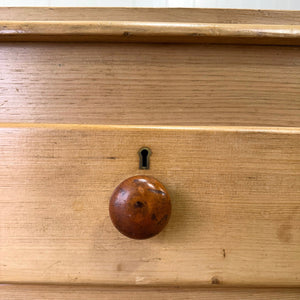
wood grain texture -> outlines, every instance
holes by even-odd
[[[0,42],[64,42],[118,42],[173,43],[203,43],[226,44],[255,44],[278,45],[300,45],[300,25],[241,24],[203,23],[163,22],[154,22],[112,21],[0,21]]]
[[[0,218],[1,222],[0,259],[0,282],[93,284],[195,286],[300,286],[300,129],[277,128],[197,127],[157,127],[65,125],[22,125],[2,124],[0,132]],[[172,199],[172,216],[165,230],[152,239],[139,241],[129,239],[121,235],[111,223],[108,210],[110,197],[116,185],[124,179],[137,174],[151,175],[161,181],[167,188]],[[144,145],[152,150],[150,170],[139,170],[139,160],[137,152]]]
[[[0,299],[11,300],[27,299],[36,300],[44,299],[67,300],[72,299],[84,300],[88,299],[92,300],[97,299],[128,299],[132,300],[149,299],[165,299],[176,300],[183,299],[188,300],[192,299],[233,300],[247,299],[274,300],[299,300],[300,289],[296,288],[286,288],[254,289],[246,288],[242,289],[232,288],[220,288],[216,289],[206,288],[197,289],[197,288],[190,289],[184,288],[180,289],[176,288],[157,288],[137,287],[133,288],[125,287],[104,287],[82,286],[69,286],[37,285],[0,285]]]
[[[51,7],[45,7],[41,8],[35,7],[0,7],[0,19],[14,21],[135,21],[158,22],[181,22],[208,23],[267,24],[296,24],[300,25],[299,11],[260,10],[222,9],[173,8],[87,8],[61,7],[57,8]]]
[[[135,44],[104,44],[1,43],[0,51],[0,122],[9,122],[113,124],[168,125],[186,125],[283,126],[300,126],[300,47],[290,47],[209,45]]]

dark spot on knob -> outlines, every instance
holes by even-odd
[[[144,206],[144,204],[142,202],[138,201],[134,204],[135,207],[140,208]]]
[[[166,226],[169,220],[171,212],[171,203],[169,195],[166,189],[159,181],[152,177],[146,176],[135,176],[125,180],[116,188],[111,197],[110,201],[109,210],[111,219],[115,227],[123,234],[128,237],[135,239],[146,239],[156,235]]]

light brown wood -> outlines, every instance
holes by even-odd
[[[207,288],[195,289],[197,288],[190,289],[184,288],[180,289],[176,288],[158,288],[136,287],[132,288],[124,287],[104,287],[82,286],[69,286],[35,285],[2,285],[0,288],[0,294],[5,300],[32,299],[30,300],[50,299],[61,300],[76,299],[81,300],[91,299],[128,299],[132,300],[139,299],[168,299],[172,300],[187,299],[238,300],[242,299],[246,300],[251,299],[270,300],[268,299],[277,300],[295,300],[299,299],[300,289],[296,288],[289,289],[285,288],[257,289],[248,289],[221,288],[215,289]]]
[[[256,24],[296,24],[300,25],[299,11],[259,10],[223,9],[215,9],[175,8],[104,8],[96,7],[92,8],[58,7],[0,7],[0,19],[14,21],[126,21],[159,22],[182,22],[203,23]]]
[[[150,127],[118,126],[2,124],[0,132],[0,222],[1,229],[0,252],[0,282],[96,284],[159,286],[163,285],[176,286],[300,286],[300,128],[198,127]],[[132,240],[123,236],[115,229],[110,220],[108,210],[109,199],[116,185],[126,178],[138,174],[145,174],[153,176],[162,182],[168,190],[172,199],[172,215],[168,225],[162,233],[152,239],[141,241]],[[148,146],[152,150],[150,170],[138,170],[139,160],[137,152],[141,146]]]
[[[114,298],[137,299],[299,299],[300,280],[300,48],[291,45],[299,45],[300,12],[208,9],[56,8],[0,8],[0,80],[0,248],[0,299],[109,299]],[[118,233],[109,220],[108,203],[113,190],[123,179],[138,174],[151,175],[161,181],[171,193],[173,212],[170,222],[164,231],[152,239],[144,241],[130,240]],[[150,170],[139,170],[137,150],[146,145],[153,151]],[[247,43],[267,45],[223,45],[219,43]],[[169,125],[169,127],[131,126],[127,125]],[[71,125],[67,123],[82,124],[110,124],[106,125]],[[271,46],[267,44],[285,44],[289,47]],[[70,43],[90,40],[96,43]],[[58,124],[27,124],[29,122]],[[145,43],[120,43],[116,42],[149,42]],[[213,42],[219,45],[202,44]]]
[[[0,46],[0,68],[1,72],[0,91],[0,122],[72,123],[103,124],[178,125],[193,125],[296,126],[300,127],[300,47],[292,47],[206,45],[118,44],[110,43],[97,44],[3,43]]]
[[[300,25],[239,24],[186,23],[172,22],[160,22],[106,21],[0,21],[0,42],[15,41],[36,42],[34,41],[77,42],[138,42],[177,43],[218,43],[233,44],[231,43],[243,44],[300,45]]]

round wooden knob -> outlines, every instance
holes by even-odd
[[[110,201],[109,210],[111,219],[114,225],[121,233],[130,238],[137,239],[146,239],[154,236],[160,232],[165,227],[169,220],[171,211],[171,203],[169,195],[166,189],[159,181],[152,177],[146,176],[135,176],[125,180],[116,188],[111,197]]]

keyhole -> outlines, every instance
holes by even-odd
[[[151,150],[149,149],[150,148],[144,147],[140,149],[138,153],[140,158],[139,168],[142,169],[149,169],[150,164],[150,160]]]

